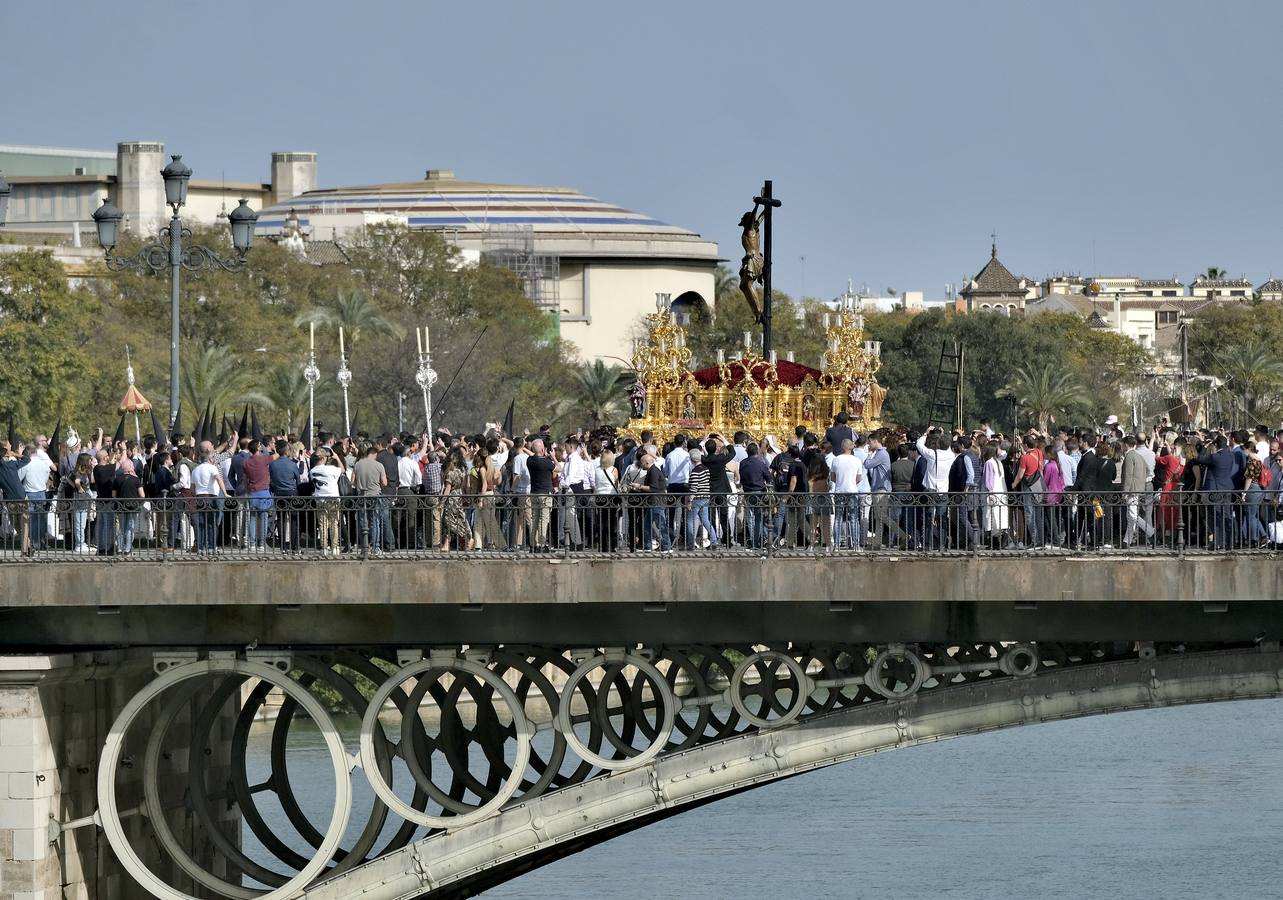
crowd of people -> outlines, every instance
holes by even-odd
[[[623,438],[612,427],[554,438],[547,429],[513,436],[491,423],[478,434],[314,435],[311,449],[295,435],[125,440],[81,439],[73,431],[55,448],[43,434],[24,444],[0,439],[0,548],[13,556],[51,552],[128,556],[139,546],[158,553],[292,553],[381,555],[397,551],[697,552],[723,548],[814,550],[896,549],[900,551],[1191,548],[1226,550],[1283,546],[1283,430],[1178,429],[1161,420],[1151,429],[1123,430],[1114,418],[1095,428],[1001,434],[984,422],[975,430],[885,428],[858,434],[840,414],[823,435],[799,426],[791,436],[675,435],[660,445],[649,432]]]

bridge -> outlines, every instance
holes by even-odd
[[[447,555],[436,558],[9,561],[0,566],[5,586],[0,624],[0,763],[10,786],[0,804],[1,890],[81,897],[445,898],[467,896],[612,837],[730,794],[884,750],[1020,725],[1150,707],[1283,696],[1283,579],[1276,554],[898,554],[734,554],[657,557]],[[291,749],[304,732],[316,734],[327,765],[324,798],[292,780]]]

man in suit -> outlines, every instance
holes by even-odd
[[[1138,450],[1138,441],[1135,436],[1129,435],[1124,438],[1125,452],[1123,463],[1122,485],[1126,507],[1127,524],[1123,540],[1124,549],[1134,545],[1137,530],[1143,531],[1147,539],[1153,537],[1154,528],[1146,522],[1142,510],[1142,496],[1151,492],[1152,486],[1145,460]]]
[[[1215,452],[1203,450],[1199,457],[1190,462],[1205,469],[1203,486],[1212,512],[1214,538],[1217,550],[1228,550],[1232,542],[1234,521],[1232,503],[1236,462],[1234,453],[1229,447],[1225,435],[1219,433],[1214,440]]]
[[[1079,514],[1080,527],[1074,538],[1075,548],[1085,543],[1088,535],[1096,536],[1094,512],[1090,499],[1095,492],[1101,461],[1096,449],[1095,436],[1084,432],[1082,439],[1085,449],[1079,460],[1072,488],[1077,495],[1076,502],[1080,505]]]

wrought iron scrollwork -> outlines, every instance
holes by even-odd
[[[116,272],[127,271],[164,271],[171,266],[170,256],[173,239],[173,225],[160,229],[160,239],[144,243],[135,253],[123,256],[114,254],[109,248],[105,255],[105,263],[109,270]],[[238,251],[234,256],[224,258],[213,250],[202,245],[186,243],[192,236],[191,230],[184,225],[179,232],[180,265],[186,271],[208,271],[221,270],[229,272],[243,271],[247,263],[246,254]]]
[[[133,877],[155,897],[187,897],[154,874],[133,842],[154,840],[183,874],[216,896],[248,897],[242,877],[266,887],[268,899],[291,896],[302,886],[405,847],[420,836],[488,819],[513,805],[603,774],[638,769],[661,757],[757,730],[781,729],[840,708],[908,701],[917,694],[981,680],[1032,678],[1045,668],[1058,669],[1137,656],[1131,645],[983,643],[958,645],[902,644],[553,648],[519,646],[398,652],[341,650],[322,656],[257,651],[156,665],[159,676],[129,703],[110,731],[99,777],[99,810],[108,839]],[[310,726],[319,730],[334,764],[334,809],[327,826],[313,824],[315,773],[300,785],[291,780],[291,733]],[[351,772],[357,766],[375,792],[358,827],[347,828],[352,811]],[[337,714],[360,720],[358,752],[333,724]],[[144,759],[142,788],[119,777],[137,754]],[[140,810],[148,822],[149,836],[122,824]],[[262,849],[252,854],[241,838]]]

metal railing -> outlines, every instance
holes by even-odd
[[[617,555],[670,552],[725,555],[775,555],[860,553],[907,554],[1053,552],[1105,553],[1271,552],[1283,548],[1283,526],[1278,492],[1245,492],[1048,494],[924,493],[791,494],[770,492],[705,495],[676,494],[428,495],[407,492],[377,497],[172,497],[141,499],[55,498],[0,502],[0,560],[94,560],[105,556],[128,558],[351,556],[431,557],[460,552],[493,555]]]

